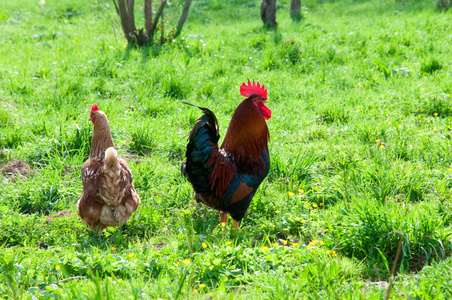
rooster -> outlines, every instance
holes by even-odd
[[[94,104],[91,109],[90,116],[90,120],[94,125],[90,158],[83,164],[82,173],[83,193],[81,198],[78,202],[78,213],[83,220],[89,225],[92,230],[97,229],[100,235],[103,229],[109,226],[122,226],[137,208],[141,201],[133,185],[131,172],[126,162],[118,155],[113,142],[109,123],[106,114],[99,110],[98,106]]]
[[[248,80],[248,84],[243,83],[240,88],[240,93],[247,98],[240,103],[234,112],[221,147],[218,147],[219,131],[216,117],[211,110],[185,102],[184,103],[197,107],[205,113],[197,120],[189,135],[189,140],[186,151],[186,161],[182,163],[181,172],[193,186],[195,200],[215,209],[220,212],[220,222],[227,222],[229,212],[234,221],[234,228],[238,230],[238,224],[242,219],[247,211],[251,201],[263,179],[267,176],[270,166],[270,161],[268,148],[269,134],[266,122],[271,116],[271,110],[265,106],[267,98],[267,91],[264,86]]]

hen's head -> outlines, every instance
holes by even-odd
[[[243,83],[240,88],[240,91],[241,95],[248,97],[255,95],[255,97],[253,97],[253,103],[259,110],[264,118],[264,119],[268,120],[271,116],[271,110],[265,106],[265,104],[267,100],[267,90],[264,86],[264,85],[261,86],[259,82],[255,83],[254,78],[252,84],[248,78],[248,84]]]
[[[96,114],[93,112],[98,111],[99,111],[98,105],[97,104],[93,104],[91,109],[90,116],[89,120],[94,124],[95,124]]]

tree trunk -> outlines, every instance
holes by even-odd
[[[301,0],[291,0],[290,14],[292,19],[295,21],[299,21],[302,19],[301,10]]]
[[[180,33],[182,29],[184,23],[185,23],[188,13],[191,4],[191,0],[186,0],[184,5],[182,13],[177,26],[176,31],[173,37],[177,37]]]
[[[272,29],[276,29],[277,28],[276,15],[276,0],[263,0],[261,6],[261,18],[265,25],[270,28]]]

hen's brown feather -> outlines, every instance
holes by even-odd
[[[118,156],[111,138],[110,128],[105,114],[99,111],[102,115],[96,117],[96,122],[94,127],[93,142],[93,146],[90,157],[83,166],[82,172],[83,194],[78,203],[78,212],[80,216],[93,230],[97,227],[99,234],[105,228],[109,226],[121,226],[129,219],[131,215],[137,208],[141,200],[134,188],[131,172],[126,162]],[[109,130],[103,131],[104,135],[95,130],[100,128],[104,129],[108,127]],[[105,149],[100,149],[103,145],[113,145]],[[105,140],[100,140],[94,141],[94,137]]]

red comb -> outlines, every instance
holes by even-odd
[[[240,88],[240,94],[247,97],[251,96],[253,94],[258,94],[265,100],[267,100],[267,88],[266,90],[263,84],[262,87],[258,81],[256,86],[254,78],[252,84],[248,78],[248,84],[243,83]]]
[[[99,109],[97,104],[93,104],[95,105],[92,105],[91,112],[89,113],[95,112],[93,111],[98,111]]]

